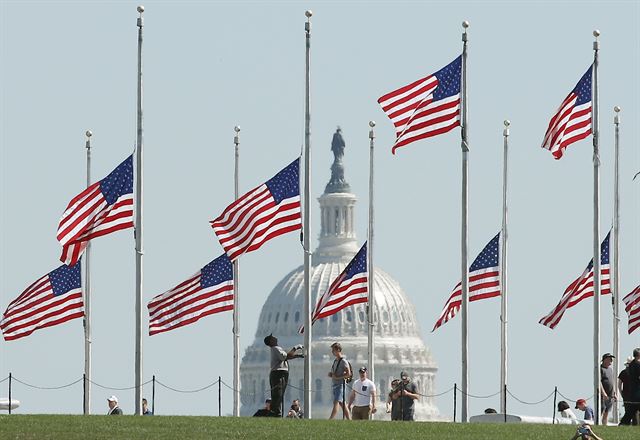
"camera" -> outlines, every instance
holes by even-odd
[[[578,433],[581,434],[589,434],[590,432],[589,428],[585,427],[586,426],[582,426],[578,428]]]
[[[303,352],[304,350],[304,345],[300,344],[299,344],[292,347],[292,350],[295,350],[296,352],[293,357],[296,358],[304,358],[305,356]]]
[[[297,351],[300,350],[304,350],[304,346],[301,344],[299,344],[292,347],[292,348]]]

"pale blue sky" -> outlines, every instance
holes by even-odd
[[[510,206],[510,390],[523,401],[540,401],[557,386],[568,398],[587,397],[592,391],[592,304],[589,300],[569,311],[554,332],[536,323],[556,304],[567,285],[583,271],[592,254],[592,140],[573,144],[560,162],[539,147],[550,117],[593,60],[592,29],[602,30],[600,75],[602,234],[610,228],[613,205],[613,106],[622,106],[621,187],[621,294],[626,294],[640,282],[640,182],[630,180],[640,168],[640,61],[639,4],[635,2],[209,2],[146,1],[145,6],[144,87],[145,133],[145,302],[181,281],[222,252],[209,224],[233,198],[233,125],[241,125],[241,191],[250,190],[297,156],[303,141],[304,67],[304,10],[313,8],[312,55],[312,192],[319,197],[329,176],[331,137],[337,125],[343,128],[347,180],[359,198],[356,213],[358,240],[364,242],[367,222],[368,120],[376,119],[376,264],[398,280],[417,309],[423,336],[439,367],[436,384],[439,392],[460,381],[460,321],[458,317],[433,334],[429,332],[451,290],[459,280],[460,155],[459,130],[389,153],[395,132],[375,101],[380,95],[442,68],[461,52],[461,20],[469,19],[470,261],[499,230],[501,219],[502,119],[511,119]],[[0,1],[1,181],[0,310],[37,278],[58,266],[60,248],[54,236],[60,213],[85,182],[84,130],[93,129],[93,176],[100,179],[131,152],[135,141],[137,2]],[[133,386],[134,320],[134,255],[131,231],[95,240],[93,248],[93,378],[98,383],[116,387]],[[170,333],[144,338],[144,375],[180,389],[195,389],[221,378],[232,384],[231,313],[223,313]],[[12,372],[16,378],[36,385],[55,386],[75,381],[83,373],[83,337],[81,319],[11,342],[0,341],[0,379]],[[261,305],[277,282],[303,260],[297,234],[289,234],[242,258],[241,347],[252,344]],[[499,299],[470,305],[470,393],[480,395],[492,394],[499,389]],[[82,384],[58,391],[37,391],[15,383],[14,397],[22,401],[21,413],[59,412],[78,413],[82,410]],[[217,414],[217,387],[197,394],[179,394],[157,387],[156,408],[159,414]],[[116,393],[125,412],[133,411],[133,391],[111,391],[93,387],[93,413],[106,413],[106,396]],[[610,351],[612,321],[608,297],[602,300],[602,351]],[[509,399],[510,412],[550,416],[552,403],[526,407]],[[624,356],[638,345],[638,337],[626,336],[626,319],[623,315],[621,346]],[[472,414],[500,403],[495,398],[470,401]],[[452,416],[451,395],[436,399],[442,415]],[[223,413],[231,413],[232,393],[223,388]],[[320,230],[317,206],[313,206],[313,242]],[[6,382],[0,385],[0,397],[6,395]]]

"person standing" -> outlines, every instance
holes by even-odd
[[[400,406],[400,402],[398,397],[394,397],[400,383],[400,379],[393,379],[391,383],[391,389],[388,395],[386,403],[386,412],[391,414],[391,420],[402,420],[402,414]]]
[[[601,415],[601,423],[606,426],[608,423],[609,412],[617,398],[616,394],[614,374],[612,364],[614,357],[611,353],[605,353],[602,357],[600,367],[600,392],[602,412]]]
[[[633,358],[627,367],[628,373],[629,395],[630,400],[628,405],[625,404],[625,413],[619,424],[630,424],[632,419],[636,418],[636,423],[640,423],[638,419],[638,411],[640,411],[640,348],[633,349]]]
[[[340,407],[342,409],[344,418],[351,420],[350,412],[345,402],[344,387],[345,389],[345,380],[351,377],[352,373],[350,370],[349,364],[342,353],[342,348],[340,343],[336,342],[331,345],[332,354],[335,358],[330,371],[328,375],[332,380],[333,407],[329,419],[334,419]]]
[[[400,420],[407,421],[414,421],[415,407],[414,403],[419,397],[416,384],[411,381],[407,373],[403,371],[401,374],[401,381],[392,396],[393,399],[399,399],[401,416]]]
[[[629,364],[633,361],[633,357],[628,357],[624,365],[625,365],[625,369],[621,370],[618,376],[618,389],[623,399],[623,405],[626,412],[620,420],[620,425],[638,425],[637,414],[632,411],[633,393],[629,370]]]
[[[123,413],[121,409],[118,405],[118,399],[116,396],[112,395],[107,399],[109,408],[108,415],[122,415]]]
[[[302,357],[302,355],[296,355],[295,352],[303,347],[295,346],[288,352],[278,345],[278,339],[271,334],[264,338],[264,344],[270,347],[271,358],[269,380],[271,391],[271,403],[270,416],[275,417],[282,417],[282,403],[288,382],[289,372],[288,360],[293,358]]]
[[[376,389],[375,385],[367,376],[367,368],[363,366],[359,370],[359,379],[354,382],[348,401],[348,407],[352,414],[352,420],[368,420],[371,414],[375,414],[377,410],[376,407]]]

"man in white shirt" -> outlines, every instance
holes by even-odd
[[[354,382],[348,401],[348,406],[352,413],[352,420],[368,420],[370,415],[376,413],[376,388],[374,383],[367,378],[367,368],[362,366],[359,370],[359,379]]]

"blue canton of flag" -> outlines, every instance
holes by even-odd
[[[9,304],[0,324],[5,340],[13,340],[30,335],[33,331],[63,323],[75,318],[84,317],[84,311],[81,284],[81,264],[79,263],[71,267],[63,265],[34,282],[17,298]]]
[[[206,316],[233,309],[233,267],[227,255],[223,254],[205,266],[190,278],[164,293],[155,297],[149,302],[148,307],[150,317],[149,328],[149,334],[152,335],[167,331],[193,323]]]

